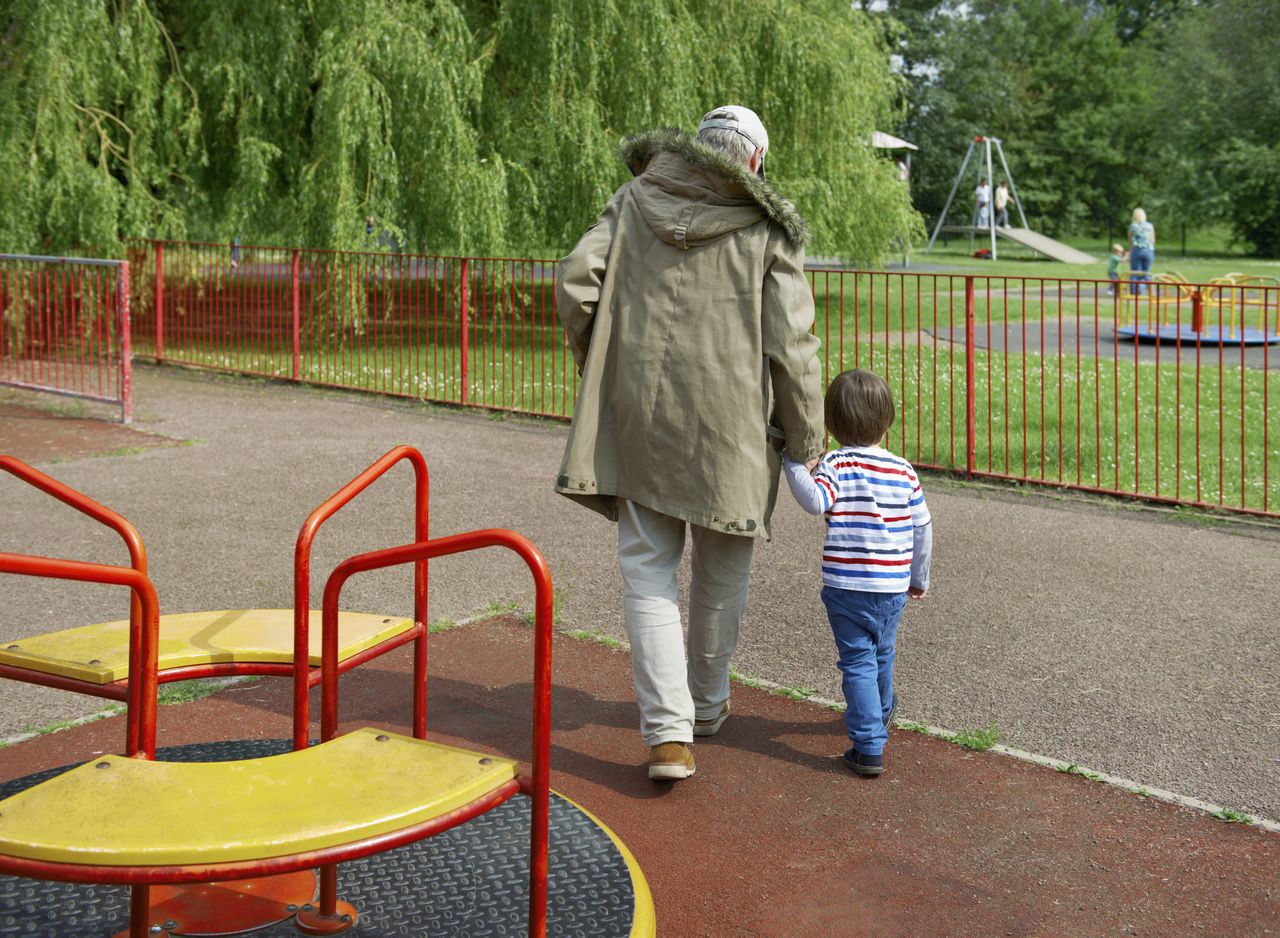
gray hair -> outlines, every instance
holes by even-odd
[[[726,152],[730,157],[744,165],[748,163],[755,150],[748,139],[738,132],[725,128],[706,128],[698,131],[697,140]]]

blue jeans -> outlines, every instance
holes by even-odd
[[[1135,285],[1135,293],[1146,293],[1144,283],[1150,279],[1149,273],[1152,267],[1154,258],[1154,248],[1140,248],[1136,247],[1131,249],[1129,263],[1132,280],[1139,283]]]
[[[893,672],[898,624],[907,599],[907,593],[877,593],[839,589],[824,585],[821,596],[827,611],[838,651],[838,667],[843,674],[842,687],[847,707],[845,719],[848,735],[857,751],[866,755],[881,755],[888,738],[885,722],[893,702]]]

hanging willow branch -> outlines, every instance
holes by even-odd
[[[622,136],[657,126],[694,127],[702,112],[720,103],[743,103],[758,110],[771,131],[770,178],[811,222],[818,250],[870,261],[920,225],[888,167],[868,146],[873,128],[893,124],[894,83],[876,29],[844,0],[217,0],[10,0],[0,18],[0,138],[0,240],[8,249],[116,250],[122,237],[150,235],[273,241],[329,247],[488,254],[554,252],[571,243],[628,174],[615,153]],[[346,325],[359,329],[364,313],[357,302]]]

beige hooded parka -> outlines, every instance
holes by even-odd
[[[821,453],[823,438],[822,393],[812,294],[803,270],[806,227],[789,202],[728,155],[680,130],[664,129],[629,137],[621,152],[635,176],[615,193],[599,218],[560,265],[556,301],[582,380],[556,490],[616,521],[618,497],[694,524],[742,536],[766,536],[777,491],[781,446],[796,460],[805,461]]]

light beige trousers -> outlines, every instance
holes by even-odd
[[[640,730],[646,746],[671,741],[691,742],[694,717],[708,719],[718,715],[730,695],[729,670],[747,600],[750,566],[755,539],[717,532],[620,500],[618,528],[618,554],[624,589],[624,613],[630,641],[634,685],[640,713]],[[687,652],[677,598],[677,572],[684,549],[686,526],[692,533],[692,555]]]

